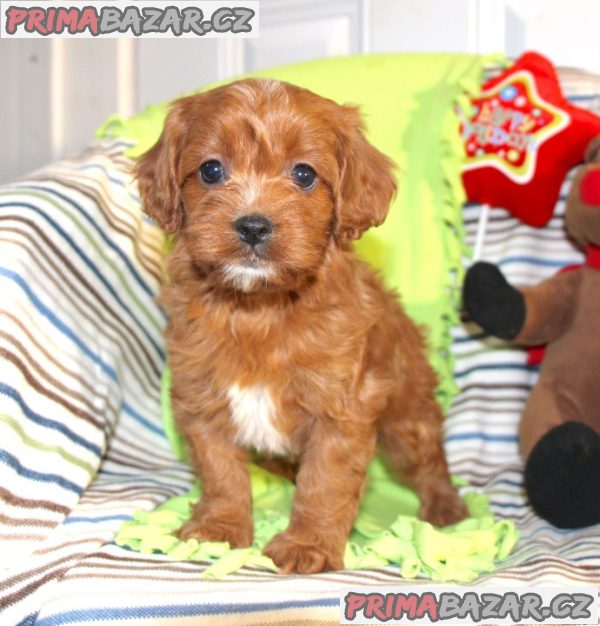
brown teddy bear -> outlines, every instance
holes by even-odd
[[[524,410],[520,427],[520,450],[525,460],[525,488],[531,505],[539,515],[559,528],[579,528],[600,522],[600,135],[589,143],[584,163],[576,173],[567,201],[566,220],[568,232],[586,250],[586,263],[576,270],[562,272],[535,286],[516,288],[510,285],[496,266],[485,262],[477,262],[468,270],[463,289],[463,302],[470,317],[489,333],[525,346],[546,345],[538,382],[532,390]]]

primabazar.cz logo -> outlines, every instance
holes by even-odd
[[[419,626],[443,626],[539,624],[598,624],[598,589],[591,587],[533,587],[515,588],[441,586],[429,588],[422,587],[383,587],[358,590],[342,590],[340,597],[340,624],[399,624]]]
[[[185,1],[137,0],[133,2],[97,0],[40,0],[36,1],[20,0],[0,0],[0,39],[13,38],[56,37],[83,38],[151,37],[156,38],[191,37],[232,37],[255,38],[259,36],[258,22],[259,0],[246,0],[226,5],[227,1],[203,0],[196,2]]]

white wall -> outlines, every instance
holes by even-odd
[[[514,56],[527,48],[535,48],[548,55],[558,64],[576,65],[600,73],[600,0],[388,0],[260,0],[260,39],[183,40],[0,40],[0,147],[0,182],[7,181],[49,161],[81,149],[92,140],[94,131],[111,113],[130,115],[149,103],[167,99],[207,83],[268,66],[328,56],[364,52],[410,51],[503,52]]]
[[[506,0],[508,8],[517,15],[523,26],[523,48],[541,51],[551,58],[555,64],[581,68],[600,74],[600,0]]]
[[[470,39],[470,13],[467,1],[461,3],[463,7],[458,7],[459,3],[446,0],[371,0],[371,48],[374,52],[439,50],[459,52],[466,51],[474,45]]]

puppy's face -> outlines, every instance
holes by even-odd
[[[344,246],[369,227],[384,221],[395,187],[390,160],[369,144],[362,134],[359,116],[355,108],[343,107],[303,89],[276,81],[246,80],[177,101],[172,107],[159,142],[138,161],[136,172],[145,211],[167,231],[178,233],[178,251],[219,283],[244,291],[296,289],[318,271],[331,245]]]

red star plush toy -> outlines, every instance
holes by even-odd
[[[481,95],[472,100],[472,116],[461,125],[467,158],[463,173],[463,178],[468,200],[506,208],[524,222],[533,226],[544,226],[550,219],[567,171],[583,161],[585,150],[592,137],[600,132],[600,117],[570,104],[563,96],[554,67],[550,61],[537,53],[529,52],[520,57],[510,68],[484,85]]]

